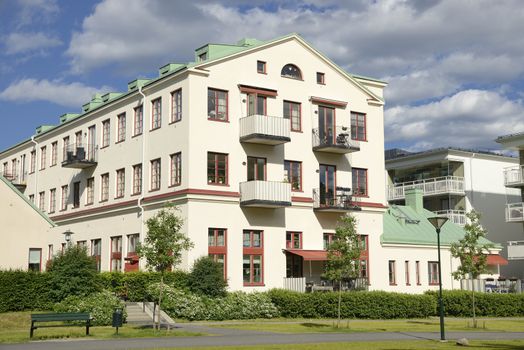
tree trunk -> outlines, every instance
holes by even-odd
[[[473,278],[471,279],[472,283],[472,312],[473,324],[473,328],[477,328],[476,314],[475,309],[475,291],[474,280]]]
[[[161,305],[163,290],[163,283],[164,277],[162,272],[161,276],[161,280],[159,294],[158,310],[157,329],[160,330],[161,311]]]
[[[339,281],[339,285],[338,302],[338,313],[337,328],[340,328],[341,314],[341,295],[342,291],[341,286],[341,281]]]

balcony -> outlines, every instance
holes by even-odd
[[[508,255],[507,256],[509,260],[524,260],[524,241],[507,241],[508,245],[507,250]]]
[[[361,210],[359,203],[360,197],[356,197],[352,196],[351,188],[337,187],[334,195],[329,192],[322,191],[319,189],[313,189],[313,198],[314,202],[313,207],[315,211],[328,212],[343,212]]]
[[[461,210],[441,210],[439,211],[434,211],[434,213],[438,216],[442,216],[446,217],[452,222],[460,226],[464,226],[466,223],[466,218],[465,211]]]
[[[23,173],[22,175],[10,172],[9,172],[0,173],[1,177],[2,176],[18,189],[20,191],[26,190],[25,189],[27,185],[27,173]]]
[[[240,119],[240,142],[263,144],[270,145],[276,145],[285,143],[291,141],[290,136],[290,120],[278,117],[261,115],[252,115]]]
[[[281,207],[291,206],[291,184],[286,182],[266,181],[254,180],[256,181],[249,181],[240,183],[240,205],[244,207],[282,208]]]
[[[395,184],[393,186],[389,186],[388,191],[388,201],[405,199],[405,190],[415,188],[423,190],[423,196],[448,195],[465,195],[464,184],[464,178],[455,176],[446,176],[444,177],[440,177]]]
[[[67,146],[64,150],[65,159],[62,163],[62,167],[67,168],[72,168],[83,169],[95,166],[97,165],[97,148],[95,145],[87,144],[73,144]]]
[[[349,131],[347,127],[339,126],[335,126],[335,133],[330,130],[321,132],[319,128],[313,129],[312,137],[313,151],[343,154],[351,153],[360,150],[360,145],[359,141],[351,140]]]
[[[506,187],[524,187],[524,165],[520,165],[522,166],[512,167],[504,169],[504,183]]]
[[[506,222],[524,222],[524,202],[519,202],[521,203],[517,203],[507,204],[506,207]]]

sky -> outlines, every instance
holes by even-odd
[[[186,0],[0,0],[0,151],[30,137],[37,126],[57,124],[59,116],[65,113],[79,113],[95,92],[126,91],[128,82],[136,78],[155,77],[160,66],[170,62],[187,62],[193,59],[194,49],[208,43],[234,43],[245,36],[267,41],[294,31],[350,73],[378,78],[389,83],[385,90],[385,149],[397,147],[412,151],[448,146],[484,150],[497,150],[501,147],[493,141],[499,136],[524,131],[524,3],[519,0],[347,0],[257,1],[224,0],[218,1]]]

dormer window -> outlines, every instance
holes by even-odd
[[[281,72],[281,76],[294,79],[301,80],[302,80],[302,75],[300,69],[296,66],[292,64],[287,64],[282,68]]]
[[[198,60],[199,62],[204,61],[208,58],[208,53],[206,52],[204,52],[198,55]]]

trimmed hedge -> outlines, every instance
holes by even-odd
[[[406,318],[419,318],[428,317],[436,314],[436,299],[430,295],[415,295],[375,291],[369,292],[354,292],[342,293],[341,310],[341,317],[346,318],[381,319]],[[338,293],[329,292],[323,293],[301,293],[278,289],[267,292],[272,301],[277,306],[282,317],[325,318],[337,318]]]
[[[10,270],[6,271],[0,271],[0,312],[34,310],[47,310],[51,309],[53,304],[52,297],[50,293],[51,289],[48,287],[50,283],[50,275],[45,273],[31,272],[16,270]]]

